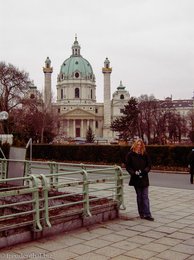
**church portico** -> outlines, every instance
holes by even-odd
[[[80,137],[85,138],[89,127],[91,128],[94,134],[95,134],[95,120],[91,119],[65,119],[62,124],[63,126],[61,130],[62,135],[63,135],[74,138],[76,137]]]

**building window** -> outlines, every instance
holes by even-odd
[[[75,98],[79,98],[80,97],[79,94],[79,88],[76,88],[75,91]]]
[[[98,113],[98,109],[96,107],[95,112],[96,113]]]
[[[124,99],[124,95],[122,93],[120,96],[120,99]]]
[[[58,113],[60,113],[60,108],[58,108]]]
[[[124,114],[122,113],[124,113],[124,109],[120,109],[120,113]]]
[[[61,89],[61,99],[63,99],[63,89]]]
[[[91,88],[91,100],[93,97],[93,93]]]
[[[77,71],[75,74],[76,79],[77,78],[79,78],[79,73]]]
[[[98,122],[97,120],[95,126],[96,124],[96,128],[98,128]]]

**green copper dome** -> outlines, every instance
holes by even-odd
[[[69,58],[65,60],[61,66],[59,77],[58,81],[65,79],[89,79],[93,81],[95,81],[95,77],[93,73],[93,70],[89,62],[80,55],[80,46],[77,40],[77,37],[75,37],[75,39],[74,43],[72,47],[72,54]]]

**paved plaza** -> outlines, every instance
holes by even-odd
[[[26,243],[3,249],[0,252],[0,259],[32,259],[41,260],[45,259],[58,260],[72,259],[81,260],[104,260],[109,259],[118,260],[141,259],[148,259],[155,260],[159,259],[180,260],[185,259],[194,260],[194,185],[192,190],[169,188],[150,186],[150,200],[152,213],[155,220],[154,222],[144,220],[139,218],[137,212],[136,199],[134,189],[125,184],[125,200],[126,210],[120,211],[120,219],[114,220],[65,233],[35,241]]]

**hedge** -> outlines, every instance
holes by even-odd
[[[38,159],[56,161],[63,161],[80,162],[101,163],[116,164],[120,164],[125,163],[125,159],[126,155],[130,149],[130,146],[126,145],[75,145],[77,144],[70,145],[34,144],[32,149],[33,153],[33,159]],[[147,150],[151,158],[153,166],[172,166],[185,167],[188,165],[187,160],[188,153],[190,152],[193,147],[191,146],[177,146],[173,145],[167,146],[149,145],[151,146],[147,146]],[[28,155],[29,157],[29,150]]]

